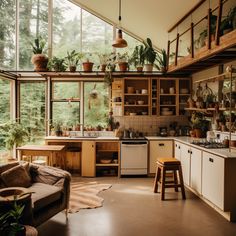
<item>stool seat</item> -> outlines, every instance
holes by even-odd
[[[169,157],[171,158],[158,158],[156,163],[157,165],[155,178],[154,187],[154,193],[158,193],[158,182],[162,183],[161,184],[161,200],[165,200],[165,189],[168,188],[174,188],[176,192],[178,192],[178,188],[181,188],[182,196],[183,199],[186,199],[182,171],[181,162],[175,158]],[[171,180],[166,180],[167,175],[170,170],[173,174],[174,179],[170,181]],[[179,179],[177,176],[178,173]]]
[[[171,158],[173,157],[169,158],[159,158],[157,159],[157,163],[163,164],[166,165],[173,165],[171,164],[176,165],[177,165],[181,164],[179,160],[175,158]]]

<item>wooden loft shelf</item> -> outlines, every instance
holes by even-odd
[[[220,44],[216,46],[214,40],[211,44],[211,49],[208,49],[207,45],[195,52],[194,57],[193,59],[190,54],[189,55],[185,57],[179,58],[176,66],[174,64],[170,65],[169,66],[168,70],[168,74],[179,72],[190,74],[206,69],[210,67],[225,63],[226,62],[234,60],[236,57],[236,29],[227,34],[220,37]]]

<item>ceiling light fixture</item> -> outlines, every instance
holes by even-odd
[[[117,37],[113,42],[112,46],[118,48],[122,48],[127,47],[127,43],[125,39],[124,40],[122,36],[121,23],[121,0],[119,0],[119,23],[118,28],[119,28],[117,33]]]

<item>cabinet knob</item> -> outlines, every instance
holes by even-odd
[[[180,145],[178,148],[180,149]]]
[[[214,159],[213,158],[209,158],[209,161],[213,163],[214,161]]]
[[[188,153],[190,153],[190,150],[188,150]]]
[[[190,151],[190,154],[192,154],[192,151]]]

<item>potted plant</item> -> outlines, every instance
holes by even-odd
[[[12,151],[15,145],[16,147],[20,146],[26,142],[29,136],[29,134],[25,127],[21,124],[17,122],[13,121],[10,121],[0,126],[1,133],[3,134],[5,138],[5,142],[6,148],[10,151]]]
[[[62,136],[62,122],[58,121],[54,121],[53,124],[53,129],[57,137],[58,136]]]
[[[23,224],[20,223],[22,217],[23,211],[25,207],[25,206],[21,204],[17,204],[16,197],[15,195],[14,197],[15,201],[14,199],[13,205],[9,211],[0,214],[0,235],[19,236],[25,236],[26,234],[26,230]]]
[[[104,72],[105,72],[107,65],[109,57],[109,54],[105,54],[107,53],[103,54],[98,54],[100,65],[101,71]]]
[[[164,73],[168,72],[167,71],[167,54],[165,49],[162,49],[160,54],[159,52],[157,55],[157,60],[159,65],[157,65],[157,69]]]
[[[126,52],[122,54],[118,53],[117,54],[117,63],[121,72],[123,72],[127,71],[128,67],[128,61],[129,59],[128,52]]]
[[[75,72],[76,70],[76,68],[79,62],[83,56],[83,54],[75,51],[76,50],[73,50],[70,52],[67,51],[67,56],[65,58],[67,64],[69,68],[70,72]]]
[[[143,54],[145,59],[145,71],[151,71],[153,70],[153,66],[156,59],[156,56],[157,54],[152,45],[152,42],[150,38],[147,38],[146,41],[143,42],[145,46]]]
[[[92,72],[93,67],[94,63],[89,60],[89,58],[91,55],[90,53],[89,55],[86,59],[85,62],[82,63],[84,72]]]
[[[32,47],[34,56],[32,56],[31,61],[34,65],[34,70],[38,72],[43,71],[47,71],[48,57],[44,54],[43,53],[44,48],[46,44],[46,40],[45,42],[41,37],[39,37],[34,40],[34,43],[30,43]]]
[[[48,67],[51,71],[52,69],[57,72],[62,72],[66,71],[65,59],[63,58],[59,58],[55,56],[53,58],[49,60]]]
[[[111,86],[113,81],[113,77],[112,72],[115,71],[116,65],[116,60],[117,56],[113,51],[109,56],[107,62],[107,70],[105,71],[104,80],[105,86],[106,84],[109,88]]]
[[[134,65],[137,69],[138,72],[142,72],[143,71],[144,59],[145,61],[144,52],[144,47],[143,45],[139,45],[135,47],[133,52],[129,61],[129,63]]]

